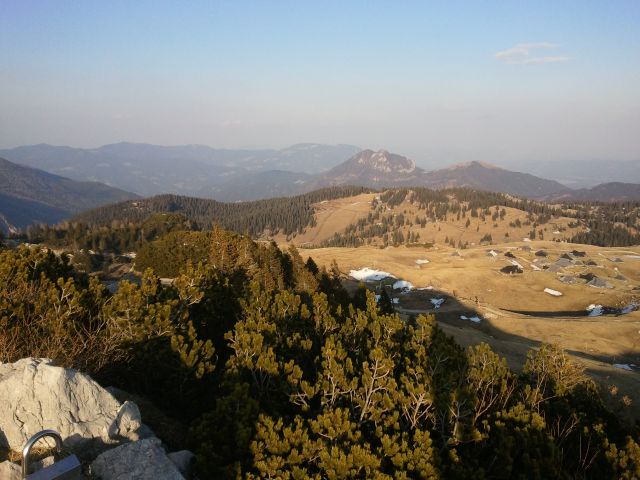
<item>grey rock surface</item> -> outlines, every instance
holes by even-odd
[[[159,439],[155,438],[149,438],[116,447],[101,454],[91,463],[92,475],[103,480],[184,480],[183,476],[167,455]]]
[[[0,444],[18,452],[32,435],[44,429],[52,429],[61,434],[66,447],[70,448],[79,456],[93,456],[100,451],[125,441],[139,440],[138,428],[142,425],[139,410],[131,401],[121,404],[108,392],[88,376],[75,370],[55,367],[49,359],[25,358],[14,363],[0,364]]]
[[[188,450],[180,450],[182,451],[173,452],[168,454],[169,459],[173,462],[183,476],[188,479],[191,478],[192,467],[192,463],[195,456],[194,453]]]

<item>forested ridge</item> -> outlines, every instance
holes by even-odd
[[[472,221],[479,222],[491,221],[494,227],[505,218],[506,208],[516,209],[527,214],[524,222],[518,220],[508,226],[515,228],[529,227],[528,238],[543,238],[544,233],[541,227],[547,225],[556,218],[565,217],[575,219],[574,226],[579,227],[583,230],[565,239],[571,242],[607,246],[626,246],[640,244],[640,202],[594,203],[556,205],[514,197],[510,195],[459,188],[432,190],[425,188],[401,188],[384,190],[372,204],[370,213],[323,242],[318,246],[327,247],[356,247],[371,243],[375,240],[381,241],[381,246],[423,244],[427,239],[423,238],[425,225],[454,219],[458,221],[466,219],[465,228],[469,228]],[[413,216],[391,210],[406,201],[417,207],[418,213]],[[447,241],[452,247],[465,248],[468,244],[454,241],[452,237]],[[493,243],[489,227],[487,232],[480,242]]]
[[[92,226],[108,226],[114,222],[133,223],[140,223],[155,213],[180,213],[203,227],[210,227],[215,223],[231,230],[256,236],[261,235],[265,230],[280,231],[288,235],[300,230],[313,222],[313,204],[321,201],[352,196],[372,190],[362,187],[345,186],[324,188],[307,194],[290,197],[283,197],[247,202],[226,203],[208,199],[173,195],[162,195],[143,200],[124,202],[91,210],[74,217],[71,222],[83,223]]]
[[[636,478],[640,475],[639,432],[637,426],[625,424],[604,405],[599,388],[558,348],[550,344],[531,351],[521,371],[515,372],[484,343],[464,350],[440,330],[431,315],[403,320],[360,288],[353,298],[342,288],[337,270],[327,271],[300,257],[293,246],[285,253],[272,243],[256,243],[248,237],[216,228],[197,233],[205,255],[195,264],[185,260],[172,284],[163,288],[152,269],[146,271],[139,285],[122,281],[117,292],[110,294],[100,282],[75,271],[66,258],[35,246],[0,250],[0,361],[6,362],[27,356],[54,358],[61,365],[79,368],[106,384],[145,396],[186,429],[180,436],[175,427],[165,439],[175,448],[192,448],[196,453],[199,478],[445,478],[591,478],[595,479]],[[178,242],[166,255],[188,259]]]
[[[316,246],[358,247],[376,241],[382,245],[417,245],[430,243],[424,231],[426,226],[451,219],[463,222],[464,228],[475,226],[480,222],[487,223],[481,242],[501,241],[493,238],[490,230],[505,219],[506,209],[514,209],[526,214],[526,218],[510,223],[509,228],[525,228],[530,239],[543,238],[545,229],[559,217],[572,219],[572,225],[579,231],[562,239],[566,241],[604,246],[626,246],[640,244],[640,202],[551,204],[514,197],[510,195],[459,188],[432,190],[425,188],[384,189],[372,203],[370,213]],[[176,231],[197,231],[216,225],[259,239],[282,233],[290,239],[316,225],[314,205],[323,201],[348,197],[372,191],[361,187],[333,187],[294,197],[287,197],[250,202],[224,203],[213,200],[167,195],[116,204],[91,210],[55,226],[40,225],[29,228],[26,235],[28,241],[73,250],[83,249],[101,252],[120,253],[139,250],[148,242],[159,239],[163,234]],[[418,210],[415,215],[390,211],[407,201]],[[444,241],[458,248],[467,247],[466,243],[449,238]]]

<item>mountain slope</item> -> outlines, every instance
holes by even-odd
[[[630,201],[640,201],[640,184],[616,182],[599,184],[591,188],[584,188],[570,191],[565,193],[548,196],[545,200],[558,201],[575,201],[579,202],[586,201],[611,202]]]
[[[22,228],[34,222],[54,223],[82,210],[120,201],[137,198],[134,194],[96,182],[79,182],[55,175],[36,169],[15,164],[0,157],[0,214],[3,218],[4,230],[9,230],[13,227]]]
[[[540,178],[530,174],[511,171],[476,161],[458,165],[443,169],[432,171],[425,174],[425,186],[433,188],[466,187],[484,190],[511,194],[529,198],[541,198],[547,195],[570,191],[570,189],[556,181]]]
[[[423,170],[417,167],[414,161],[402,156],[390,153],[384,150],[376,152],[369,150],[364,150],[341,164],[336,166],[320,177],[318,181],[319,185],[337,185],[354,184],[372,187],[407,185],[412,183],[417,184],[422,181]]]
[[[203,145],[162,146],[122,142],[91,149],[54,146],[44,144],[19,147],[7,150],[0,150],[0,156],[20,164],[42,169],[49,172],[82,181],[89,180],[98,181],[146,196],[168,193],[191,195],[214,195],[216,189],[228,189],[235,194],[243,188],[243,176],[274,170],[286,170],[297,172],[319,173],[350,157],[360,149],[354,146],[342,145],[301,144],[280,150],[267,149],[257,150],[238,150],[216,149]],[[238,185],[233,187],[237,179]]]
[[[310,191],[315,176],[309,174],[278,170],[271,170],[266,172],[251,173],[236,177],[227,182],[202,189],[199,195],[208,198],[213,198],[223,201],[233,202],[238,201],[252,201],[277,197],[298,195]]]
[[[506,193],[531,198],[539,198],[552,194],[570,192],[567,187],[555,181],[544,179],[525,173],[514,172],[479,162],[472,162],[443,169],[427,172],[416,166],[413,160],[381,150],[377,152],[365,150],[327,172],[319,178],[315,186],[352,184],[373,187],[420,186],[438,189],[457,187],[467,187],[482,190]]]

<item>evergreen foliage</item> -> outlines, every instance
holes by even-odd
[[[170,232],[167,245],[178,251],[171,261],[184,262],[171,285],[162,287],[155,272],[147,269],[139,285],[123,281],[112,295],[100,283],[77,274],[65,259],[38,247],[0,250],[0,362],[32,355],[53,357],[62,365],[80,368],[104,382],[147,396],[171,415],[190,425],[200,478],[214,478],[637,478],[640,460],[637,431],[624,426],[603,405],[597,388],[559,348],[547,344],[531,352],[520,375],[513,372],[485,343],[463,350],[435,324],[433,316],[421,316],[404,321],[364,288],[351,299],[341,287],[336,267],[329,272],[302,258],[294,248],[284,253],[274,243],[261,243],[217,227],[207,232],[189,232],[198,238],[197,264],[192,256],[193,246],[176,240],[185,232]]]

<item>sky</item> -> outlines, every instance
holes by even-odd
[[[0,148],[39,143],[91,147],[123,141],[144,142],[164,145],[201,144],[224,148],[282,148],[299,142],[344,143],[372,149],[382,148],[411,157],[421,165],[476,160],[489,162],[623,160],[640,160],[640,3],[636,1],[403,1],[174,1],[64,1],[0,0]]]

